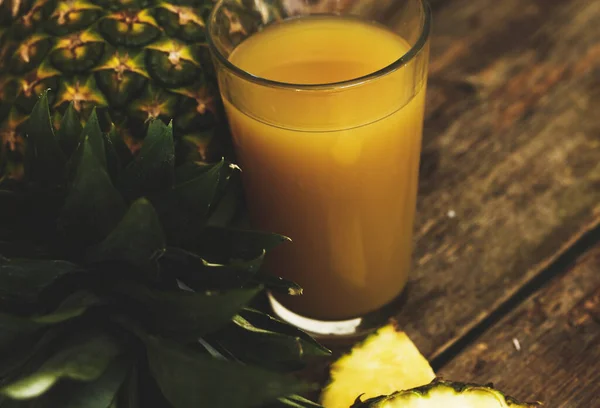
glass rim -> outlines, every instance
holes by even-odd
[[[416,57],[422,50],[425,46],[429,38],[431,29],[431,10],[427,0],[418,0],[421,4],[423,8],[423,24],[422,29],[417,40],[411,48],[399,58],[386,66],[380,69],[360,77],[342,81],[318,84],[297,84],[272,80],[255,75],[237,66],[221,53],[213,40],[211,33],[212,26],[215,21],[218,10],[224,5],[227,0],[218,0],[211,12],[207,24],[207,41],[211,52],[225,68],[241,78],[247,80],[256,84],[274,88],[278,88],[292,90],[328,90],[345,88],[363,84],[371,81],[396,71]],[[322,13],[315,13],[314,16],[325,16],[334,14]]]

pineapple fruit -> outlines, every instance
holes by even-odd
[[[521,403],[495,389],[491,386],[434,380],[429,384],[408,390],[396,392],[388,396],[382,396],[363,401],[359,399],[350,408],[529,408],[538,407],[540,403]]]
[[[348,355],[342,357],[332,364],[330,382],[322,392],[321,401],[324,408],[513,408],[530,408],[539,405],[536,403],[520,403],[488,385],[480,385],[446,381],[436,378],[433,370],[427,361],[404,332],[397,331],[394,325],[390,324],[380,329],[360,344],[356,345]]]
[[[213,4],[213,0],[0,0],[0,178],[3,173],[20,174],[23,148],[23,124],[40,94],[49,87],[53,92],[48,95],[51,111],[63,114],[71,101],[85,120],[95,106],[102,123],[103,113],[107,114],[131,148],[135,151],[140,145],[139,136],[144,135],[147,122],[157,118],[167,122],[172,120],[175,132],[196,157],[208,161],[223,154],[224,148],[208,149],[215,132],[221,138],[227,136],[226,123],[222,116],[215,75],[207,45],[205,25]],[[261,11],[268,14],[270,7],[263,3]],[[239,27],[234,20],[230,27]]]
[[[321,397],[322,405],[326,408],[349,408],[357,397],[357,390],[360,390],[365,398],[375,397],[427,384],[435,378],[435,373],[427,361],[404,332],[397,331],[393,325],[387,325],[369,337],[361,344],[355,346],[351,352],[337,360],[331,367],[331,380],[324,390]]]

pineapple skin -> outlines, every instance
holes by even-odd
[[[94,106],[109,117],[134,152],[141,142],[131,135],[145,134],[145,124],[156,117],[168,123],[172,118],[174,130],[197,150],[196,160],[207,159],[207,146],[214,133],[226,133],[226,125],[220,114],[221,106],[211,59],[207,45],[206,22],[213,4],[212,0],[0,0],[0,174],[19,172],[16,166],[21,159],[24,144],[22,126],[41,93],[48,88],[53,90],[49,95],[51,111],[59,118],[71,101],[85,120]]]
[[[397,392],[389,395],[371,398],[361,401],[360,396],[350,408],[452,408],[532,408],[542,406],[540,402],[528,403],[520,402],[496,389],[494,389],[492,384],[484,385],[447,381],[437,378],[429,384],[411,389]]]

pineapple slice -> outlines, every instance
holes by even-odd
[[[430,383],[435,377],[434,371],[416,347],[404,332],[399,332],[390,324],[380,329],[377,333],[370,336],[361,344],[354,347],[350,354],[342,357],[331,366],[331,381],[321,394],[321,403],[326,408],[348,408],[353,404],[360,393],[364,391],[363,398],[370,398],[420,386]]]
[[[390,395],[373,398],[363,401],[357,400],[351,408],[527,408],[538,407],[541,403],[521,403],[489,386],[451,382],[436,379],[430,384],[409,390],[397,392]]]

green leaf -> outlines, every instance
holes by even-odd
[[[139,377],[137,364],[134,364],[129,371],[121,390],[118,395],[118,399],[115,404],[117,408],[139,408],[140,406],[139,400],[141,390],[139,386]]]
[[[26,257],[31,259],[34,258],[47,258],[52,257],[48,249],[31,242],[18,240],[12,241],[6,241],[0,240],[0,253],[10,258],[19,258]]]
[[[115,227],[125,212],[125,204],[122,198],[114,187],[105,169],[98,160],[89,138],[85,137],[81,147],[81,157],[73,181],[58,222],[61,229],[65,231],[70,238],[76,239],[81,246],[97,242],[107,236]]]
[[[97,379],[102,375],[113,360],[120,353],[120,346],[114,339],[101,332],[93,332],[78,336],[59,350],[44,362],[36,371],[24,377],[18,379],[0,388],[0,394],[16,399],[25,399],[37,397],[52,387],[59,379],[64,378],[81,381],[92,381]]]
[[[32,334],[43,326],[43,325],[27,319],[23,319],[6,313],[0,313],[0,349],[14,344],[18,341],[23,339]]]
[[[177,248],[169,248],[161,260],[161,268],[172,276],[174,276],[181,280],[188,286],[196,291],[209,290],[220,290],[234,288],[240,288],[252,280],[260,268],[264,258],[264,251],[259,254],[256,258],[244,261],[233,261],[227,264],[210,263],[197,255],[193,253]]]
[[[64,408],[109,408],[113,402],[117,399],[117,394],[126,377],[131,372],[132,363],[131,358],[123,357],[114,359],[104,373],[95,381],[87,383],[71,394]]]
[[[220,181],[219,186],[215,195],[214,205],[211,207],[211,211],[208,222],[208,225],[219,227],[232,226],[237,218],[244,209],[243,204],[244,195],[239,176],[239,167],[233,164],[229,164],[222,175]]]
[[[220,179],[222,170],[226,162],[222,160],[197,177],[179,184],[174,187],[174,191],[184,208],[202,217],[205,217],[214,198]]]
[[[47,325],[60,323],[83,315],[89,308],[102,304],[104,302],[98,297],[92,293],[84,290],[80,290],[68,296],[58,307],[54,312],[44,315],[31,317],[30,320],[36,323]]]
[[[106,159],[104,141],[104,137],[101,130],[96,111],[96,108],[94,107],[91,114],[86,122],[81,134],[81,140],[88,140],[92,151],[99,163],[106,169],[107,164]]]
[[[305,342],[310,353],[314,353],[318,355],[329,355],[330,351],[306,333],[299,329],[274,317],[257,310],[249,308],[245,308],[240,314],[240,316],[253,326],[265,330],[294,337],[297,337]],[[252,331],[251,329],[246,326],[245,328]]]
[[[279,404],[273,404],[273,406],[289,406],[295,408],[324,408],[323,406],[298,395],[292,395],[292,396],[280,398],[279,400]]]
[[[107,171],[113,183],[117,181],[119,175],[123,167],[121,160],[113,142],[114,139],[117,139],[116,133],[116,129],[113,125],[109,134],[103,134],[105,153],[107,164]]]
[[[67,297],[54,311],[49,314],[25,317],[15,316],[5,313],[0,313],[0,348],[12,345],[18,340],[30,335],[38,330],[50,325],[61,323],[78,317],[82,315],[91,307],[100,304],[101,300],[92,293],[84,291],[78,291]]]
[[[48,90],[45,90],[35,105],[25,125],[25,130],[27,137],[27,148],[25,166],[26,178],[31,181],[40,183],[44,185],[54,185],[61,184],[66,158],[55,136],[49,109],[48,100]]]
[[[123,218],[112,232],[107,236],[105,240],[90,249],[87,254],[87,261],[94,262],[125,261],[143,271],[152,279],[158,278],[158,258],[165,252],[165,241],[160,222],[152,204],[146,198],[140,198],[133,203]]]
[[[182,164],[175,169],[175,183],[178,184],[194,179],[213,167],[214,165],[199,162],[187,161]]]
[[[292,394],[308,390],[309,386],[294,379],[280,374],[254,367],[216,359],[191,350],[180,348],[166,341],[150,336],[147,340],[148,357],[150,369],[163,393],[175,408],[204,407],[217,407],[240,408],[253,407]]]
[[[20,213],[23,209],[22,200],[22,195],[12,191],[0,188],[0,240],[5,241],[12,241],[16,239],[16,232],[22,229],[19,225],[19,220],[23,219]],[[0,253],[6,256],[10,256],[9,254],[5,253],[0,248]]]
[[[117,155],[119,159],[120,164],[123,168],[130,164],[133,159],[133,155],[131,151],[122,138],[119,133],[114,126],[113,126],[108,134],[108,137],[114,148],[114,150]]]
[[[63,151],[67,157],[70,157],[75,151],[81,139],[80,136],[83,129],[81,125],[80,119],[78,114],[74,107],[74,103],[71,102],[62,118],[59,130],[57,132],[57,138]]]
[[[232,318],[260,292],[261,288],[237,289],[219,293],[211,292],[197,293],[185,291],[157,291],[138,284],[125,284],[116,289],[128,298],[138,303],[140,318],[144,319],[154,330],[163,334],[177,336],[181,339],[193,339],[221,328],[230,322]]]
[[[18,375],[29,362],[37,356],[47,352],[48,347],[60,336],[64,333],[65,326],[52,326],[39,335],[30,335],[20,338],[18,343],[13,343],[8,346],[3,348],[0,354],[0,377],[4,381],[9,377],[13,378]],[[0,327],[2,327],[2,332],[6,333],[2,324],[0,318]]]
[[[251,279],[251,282],[262,285],[267,289],[275,292],[292,296],[299,296],[303,294],[303,290],[301,286],[294,282],[281,277],[274,276],[267,273],[259,273]]]
[[[213,340],[244,362],[259,365],[270,369],[283,370],[296,370],[304,367],[306,356],[325,356],[330,355],[330,351],[304,332],[288,324],[255,310],[246,309],[232,319],[234,324],[227,326],[214,336]]]
[[[166,126],[161,120],[154,120],[149,126],[147,135],[144,140],[142,147],[136,160],[132,161],[124,170],[118,182],[118,186],[127,199],[131,201],[141,196],[148,195],[151,193],[169,188],[173,185],[174,175],[174,160],[175,162],[172,125]]]
[[[33,302],[37,301],[40,294],[51,285],[61,278],[72,274],[84,272],[78,265],[66,261],[54,260],[18,259],[9,260],[0,256],[0,300],[9,302],[14,301],[19,303],[26,302]]]
[[[38,408],[36,407],[32,407],[21,401],[19,401],[7,398],[4,398],[0,396],[0,408]]]
[[[205,225],[210,207],[216,193],[224,164],[223,160],[194,178],[176,185],[173,189],[163,191],[153,197],[151,201],[155,204],[170,243],[178,245],[187,241],[198,233]]]
[[[232,259],[251,259],[256,257],[264,251],[268,252],[272,250],[283,243],[290,242],[289,238],[278,234],[256,231],[230,228],[212,227],[206,227],[199,232],[189,244],[194,247],[190,249],[202,256],[214,262],[226,262]]]

